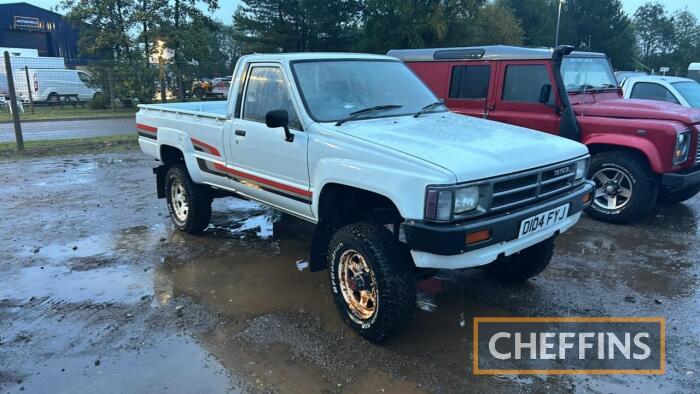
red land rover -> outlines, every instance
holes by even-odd
[[[623,100],[608,59],[603,53],[572,52],[573,47],[561,46],[555,49],[540,49],[505,46],[485,46],[435,49],[391,50],[387,54],[401,59],[421,77],[452,111],[466,115],[481,117],[560,135],[586,144],[593,156],[589,175],[596,183],[595,198],[587,212],[596,219],[616,223],[626,223],[645,216],[658,200],[669,203],[685,201],[700,192],[700,148],[697,141],[700,128],[700,111],[664,102],[640,100]]]

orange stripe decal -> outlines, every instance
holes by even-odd
[[[201,145],[199,146],[206,148],[213,155],[217,156],[221,156],[220,152],[213,146],[206,143],[200,140],[193,138],[191,138],[192,143],[196,145]]]
[[[230,168],[222,164],[215,163],[215,169],[226,172],[239,177],[244,178],[267,185],[274,187],[278,189],[286,191],[306,197],[311,198],[313,192],[306,190],[300,189],[295,187],[283,184],[267,179],[263,178],[237,170]]]
[[[157,127],[150,126],[142,124],[137,124],[136,126],[137,128],[148,132],[157,133]]]

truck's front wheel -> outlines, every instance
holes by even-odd
[[[387,229],[377,225],[358,223],[342,227],[335,233],[330,243],[328,256],[331,287],[336,305],[344,321],[364,338],[373,342],[381,342],[401,332],[410,322],[414,314],[416,299],[415,282],[410,263],[402,252],[399,244]]]
[[[552,258],[555,244],[554,237],[552,237],[512,255],[499,257],[496,261],[485,266],[484,267],[489,274],[497,279],[510,282],[521,282],[531,278],[542,272],[549,264]]]
[[[592,203],[586,211],[592,218],[611,223],[622,224],[641,219],[651,211],[657,199],[658,193],[658,185],[647,163],[635,155],[625,152],[608,151],[597,154],[593,157],[590,170],[591,177],[595,184],[595,195]]]
[[[208,226],[211,216],[211,206],[212,200],[211,195],[207,187],[195,184],[190,177],[184,164],[177,164],[170,167],[166,175],[165,184],[165,192],[168,208],[172,219],[177,228],[182,231],[191,234],[198,233],[204,230]]]

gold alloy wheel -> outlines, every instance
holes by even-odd
[[[355,250],[348,250],[341,254],[338,272],[341,292],[354,320],[366,321],[374,315],[377,309],[378,295],[376,281],[374,274],[370,269],[365,259],[360,253]]]

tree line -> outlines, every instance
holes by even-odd
[[[60,7],[68,19],[81,26],[80,53],[85,56],[95,56],[113,61],[150,78],[154,71],[147,61],[165,47],[171,54],[169,66],[176,75],[205,76],[230,73],[236,59],[242,54],[258,52],[329,51],[351,51],[383,53],[392,48],[409,48],[500,44],[550,47],[554,45],[558,0],[241,0],[230,23],[219,22],[211,16],[222,4],[217,0],[63,0]],[[669,13],[660,2],[643,4],[631,17],[624,12],[620,0],[567,0],[562,6],[559,42],[574,45],[580,50],[607,53],[616,69],[656,69],[667,65],[673,74],[683,75],[689,61],[700,61],[700,26],[696,17],[686,10]]]

